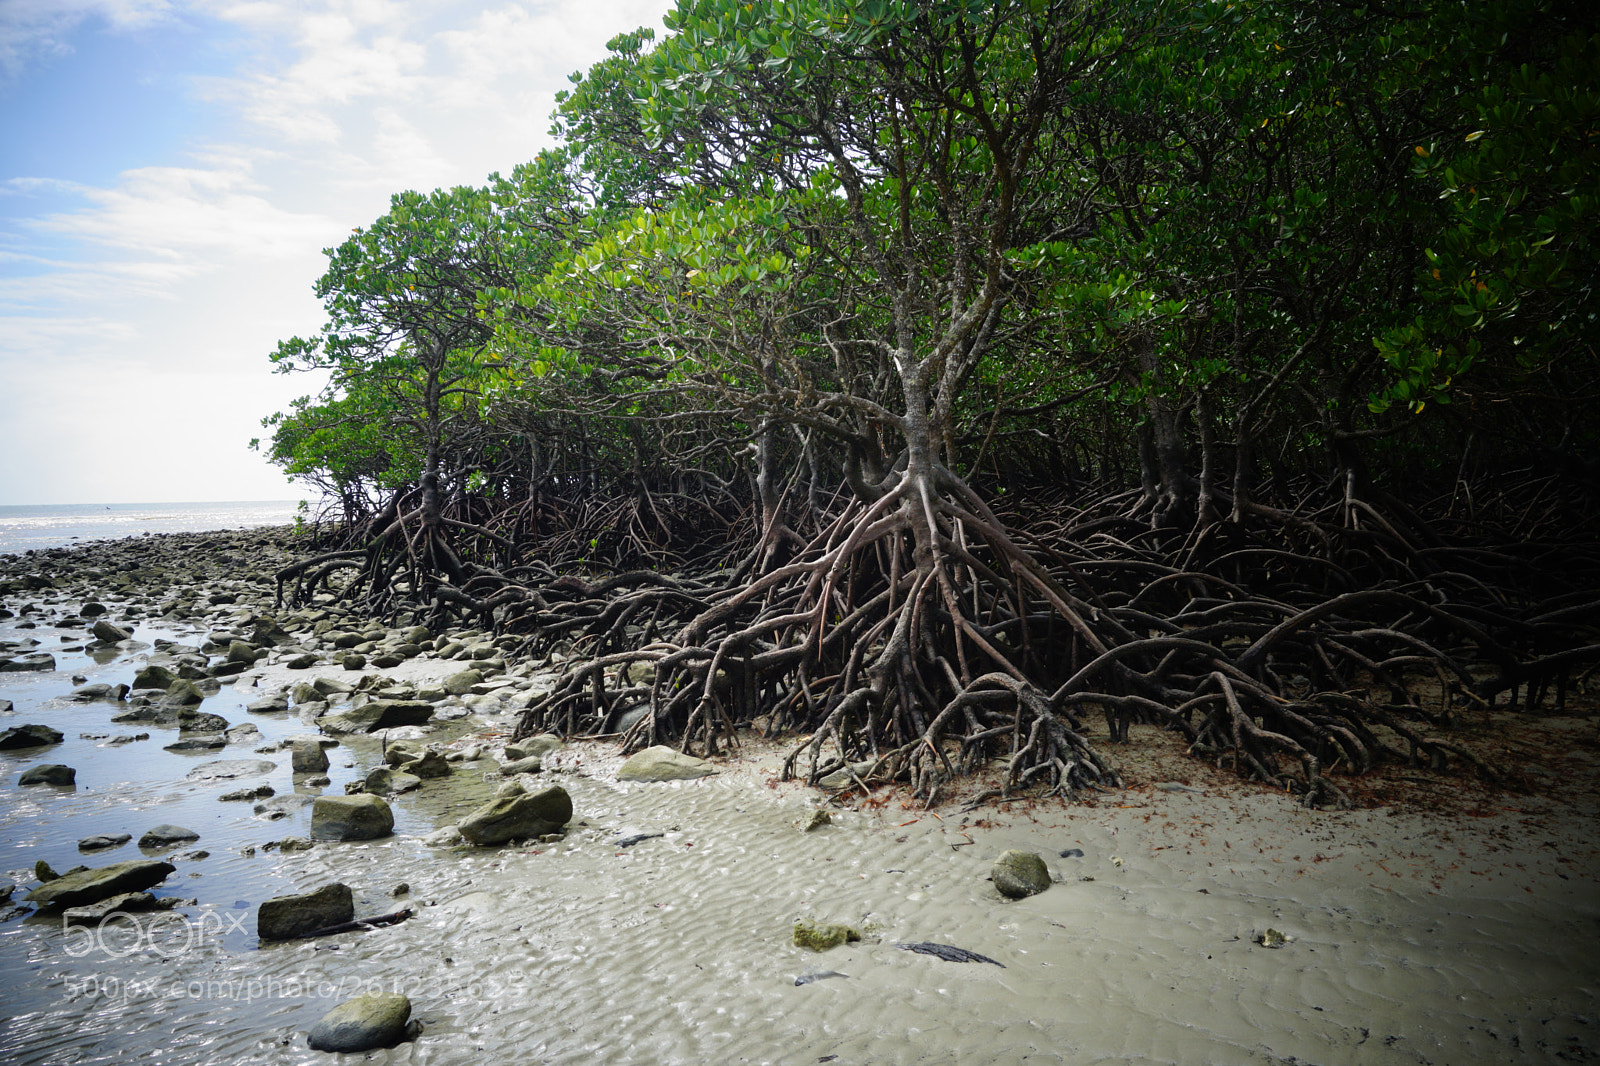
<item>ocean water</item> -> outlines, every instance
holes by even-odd
[[[123,504],[0,505],[0,553],[16,553],[34,549],[66,546],[83,541],[128,537],[151,533],[191,532],[291,524],[299,512],[300,499],[270,501],[168,502]]]

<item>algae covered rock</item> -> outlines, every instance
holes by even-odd
[[[1002,895],[1012,899],[1019,899],[1040,893],[1049,888],[1052,882],[1044,861],[1037,853],[1020,850],[1010,850],[1003,853],[996,861],[991,870],[991,879]]]
[[[357,997],[341,1004],[330,1011],[312,1027],[308,1035],[309,1045],[313,1050],[348,1053],[391,1047],[409,1037],[408,1023],[412,1008],[407,996],[394,993],[374,993]]]
[[[657,745],[636,753],[625,762],[618,773],[618,781],[658,782],[662,781],[696,779],[718,773],[718,769],[704,760],[683,754],[665,745]]]
[[[287,939],[301,937],[317,930],[351,921],[354,917],[353,891],[345,884],[334,882],[308,893],[286,895],[266,900],[259,907],[257,917],[257,932],[260,939]]]
[[[847,925],[822,923],[807,919],[799,919],[794,922],[792,940],[796,946],[819,952],[851,942],[856,942],[862,939],[861,931]]]
[[[458,827],[463,837],[471,843],[482,846],[502,844],[512,840],[532,838],[560,831],[572,817],[573,809],[570,797],[564,788],[557,786],[530,793],[522,793],[498,798],[473,811]]]
[[[25,900],[43,905],[80,906],[125,893],[141,891],[160,883],[176,869],[171,863],[152,860],[131,860],[99,868],[67,873],[31,891]]]
[[[318,840],[353,841],[376,839],[391,834],[393,830],[393,813],[387,802],[378,796],[366,793],[348,796],[318,796],[312,804],[311,837]]]

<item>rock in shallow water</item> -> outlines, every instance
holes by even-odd
[[[308,739],[297,739],[292,742],[291,751],[292,769],[294,773],[321,773],[329,768],[329,759],[319,740],[312,738]]]
[[[407,1026],[412,1008],[408,997],[399,994],[377,993],[365,995],[346,1001],[326,1014],[308,1033],[309,1045],[314,1050],[349,1053],[394,1046],[413,1035]]]
[[[200,834],[194,830],[170,824],[164,824],[154,827],[141,836],[139,843],[140,848],[154,848],[167,847],[200,839]]]
[[[560,831],[572,817],[573,810],[570,797],[564,788],[552,787],[535,792],[498,798],[472,812],[459,825],[460,834],[469,842],[482,846],[503,844],[512,840],[532,838]]]
[[[66,874],[31,891],[25,900],[43,905],[81,906],[124,893],[141,891],[160,883],[176,868],[169,863],[151,860],[131,860],[104,867]]]
[[[11,750],[60,743],[64,734],[48,726],[40,724],[26,724],[0,731],[0,750]]]
[[[304,936],[319,929],[351,921],[354,917],[353,892],[347,885],[335,882],[308,893],[281,896],[264,901],[259,907],[257,917],[257,932],[260,939],[290,939]]]
[[[44,784],[66,786],[75,784],[75,768],[60,764],[44,764],[29,768],[18,778],[18,785],[23,786]]]
[[[132,838],[131,834],[121,833],[123,834],[102,834],[92,835],[79,840],[77,845],[79,849],[83,851],[108,849],[121,846],[129,842]]]
[[[376,795],[360,794],[349,796],[321,796],[316,798],[312,807],[311,837],[318,840],[353,841],[375,839],[391,834],[393,829],[393,814],[387,802]]]
[[[196,767],[186,775],[186,780],[199,781],[227,779],[264,774],[276,769],[276,763],[268,760],[252,759],[239,759],[237,760],[221,760],[204,763]]]

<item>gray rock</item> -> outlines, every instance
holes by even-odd
[[[470,668],[455,673],[444,679],[443,687],[448,694],[457,696],[466,694],[472,691],[473,687],[481,683],[484,676],[479,670]]]
[[[225,737],[217,735],[187,738],[164,746],[164,750],[176,752],[207,751],[220,749],[226,746],[227,741]]]
[[[147,891],[120,894],[94,903],[68,908],[62,913],[63,921],[68,924],[97,925],[115,914],[163,909],[162,902]]]
[[[844,767],[820,778],[818,782],[819,786],[830,789],[841,789],[853,786],[859,777],[863,779],[872,771],[876,764],[874,760],[867,760]]]
[[[270,796],[254,806],[253,813],[280,817],[292,813],[312,804],[316,797],[308,794],[292,793],[279,796]]]
[[[288,658],[283,665],[292,670],[303,670],[312,668],[318,663],[319,657],[313,653],[301,653]]]
[[[1002,895],[1012,899],[1021,899],[1044,891],[1052,885],[1050,875],[1043,859],[1034,852],[1019,850],[1007,850],[996,860],[991,870],[991,879]]]
[[[390,767],[397,767],[401,764],[420,758],[424,750],[419,742],[406,740],[396,740],[386,742],[383,753],[384,760]]]
[[[174,680],[178,680],[178,675],[164,666],[156,664],[149,664],[139,671],[136,675],[130,687],[134,690],[159,689],[164,691],[170,687]]]
[[[261,785],[253,788],[238,789],[225,793],[218,797],[220,801],[252,801],[256,799],[270,797],[275,794],[275,789],[269,785]]]
[[[131,631],[118,626],[106,619],[100,618],[94,623],[91,630],[96,639],[106,643],[116,643],[130,639],[132,635]]]
[[[238,760],[219,760],[198,765],[186,775],[186,779],[195,781],[222,780],[268,773],[275,769],[277,764],[269,760],[236,759]]]
[[[505,745],[505,758],[513,761],[533,757],[542,757],[551,751],[564,747],[564,742],[558,737],[552,734],[542,734]]]
[[[200,704],[205,696],[193,681],[182,678],[177,678],[169,685],[163,698],[162,702],[170,706],[190,706]]]
[[[618,781],[653,782],[692,779],[708,776],[720,772],[707,761],[680,753],[667,746],[657,745],[636,753],[625,762],[618,773]]]
[[[330,1011],[312,1027],[308,1035],[310,1049],[321,1051],[351,1053],[393,1046],[413,1036],[408,1024],[412,1008],[409,1000],[405,995],[390,993],[375,993],[357,997],[341,1004]]]
[[[297,773],[321,773],[327,770],[330,764],[326,753],[320,742],[314,739],[297,739],[292,742],[291,751],[292,772]]]
[[[260,729],[252,723],[247,722],[239,725],[230,727],[225,730],[225,738],[228,743],[253,743],[262,736]]]
[[[199,833],[187,828],[169,824],[162,824],[150,829],[140,838],[138,843],[140,848],[161,848],[194,841],[200,839]]]
[[[226,661],[244,663],[247,667],[266,655],[264,650],[246,642],[236,640],[229,643],[226,655]]]
[[[86,837],[78,841],[78,848],[83,851],[96,850],[103,850],[121,846],[129,842],[132,838],[131,834],[99,834]]]
[[[379,699],[340,713],[324,715],[318,718],[317,724],[330,734],[367,733],[404,726],[425,724],[434,716],[433,704],[419,700],[397,700]]]
[[[80,686],[72,691],[69,698],[75,702],[89,702],[102,699],[119,700],[126,696],[129,690],[127,686],[119,684],[115,685],[104,683],[93,683]]]
[[[160,883],[176,869],[169,863],[152,860],[131,860],[99,868],[66,874],[30,892],[25,900],[43,905],[81,906],[124,893],[141,891]]]
[[[348,886],[338,882],[328,884],[310,893],[285,895],[266,900],[260,905],[257,915],[257,931],[259,939],[270,940],[296,938],[327,927],[351,921],[354,917],[353,892]]]
[[[343,668],[348,671],[359,671],[364,669],[367,665],[367,659],[361,654],[352,651],[345,654],[340,661]]]
[[[311,835],[313,839],[347,841],[375,839],[392,834],[393,814],[387,802],[376,795],[360,794],[348,796],[320,796],[315,799],[312,809]]]
[[[507,776],[525,773],[542,773],[542,759],[537,756],[531,756],[500,765],[500,773]]]
[[[263,714],[284,712],[288,710],[289,703],[287,697],[282,693],[254,701],[246,705],[245,710],[251,713]]]
[[[534,793],[498,798],[472,812],[458,825],[464,839],[479,846],[502,844],[514,839],[526,839],[560,831],[572,817],[573,810],[570,795],[561,787],[550,787]]]
[[[0,672],[49,672],[56,670],[56,661],[53,655],[46,653],[30,653],[16,658],[6,658],[0,657]]]
[[[410,791],[420,787],[423,781],[419,776],[385,767],[378,767],[369,772],[363,783],[362,790],[373,795],[385,795]]]
[[[62,733],[46,725],[30,723],[0,731],[0,750],[12,750],[58,743],[64,739]]]
[[[442,753],[436,750],[429,750],[416,759],[409,760],[401,764],[398,769],[405,773],[428,779],[450,776],[454,771]]]
[[[20,775],[18,782],[19,786],[38,785],[75,785],[75,768],[60,764],[44,764],[29,768]]]
[[[325,698],[340,695],[346,695],[354,691],[354,687],[347,683],[331,678],[317,677],[311,683],[312,688],[319,694]]]
[[[182,731],[201,733],[223,733],[230,727],[227,719],[220,715],[197,711],[192,708],[183,708],[176,714],[175,721]]]

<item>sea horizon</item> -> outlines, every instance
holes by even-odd
[[[28,551],[71,546],[84,542],[177,532],[195,532],[292,524],[301,511],[302,502],[312,507],[310,500],[290,498],[277,500],[215,501],[159,501],[132,503],[91,503],[24,505],[0,505],[0,554],[14,554]]]

